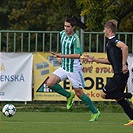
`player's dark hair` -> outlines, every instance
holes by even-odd
[[[117,21],[115,20],[109,20],[105,23],[104,27],[106,28],[110,28],[114,34],[117,30]]]
[[[77,26],[84,30],[84,29],[88,27],[76,17],[74,16],[71,17],[66,19],[65,21],[70,23],[72,26],[73,28],[73,26]]]
[[[71,18],[67,18],[65,21],[71,24],[72,28],[74,26],[77,26],[76,21],[73,17],[69,17]]]

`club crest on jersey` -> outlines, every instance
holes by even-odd
[[[68,40],[65,40],[66,43],[70,43],[72,41]]]

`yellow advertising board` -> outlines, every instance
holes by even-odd
[[[39,53],[34,53],[34,93],[33,100],[38,100],[57,101],[66,101],[66,98],[58,94],[46,86],[44,82],[47,77],[51,75],[53,71],[60,67],[60,65],[58,61],[58,59],[54,58],[50,53],[46,53],[38,52]],[[86,87],[83,89],[84,93],[88,95],[92,100],[93,101],[106,101],[100,97],[100,91],[105,84],[106,84],[110,77],[112,77],[113,71],[112,73],[112,68],[110,65],[100,64],[94,62],[90,63],[91,62],[86,62],[84,56],[86,53],[83,53],[81,60],[83,67],[82,71],[83,71],[84,78],[86,83]],[[70,83],[69,80],[67,80],[60,83],[63,88],[69,91],[73,91]],[[104,53],[87,53],[89,54],[97,58],[102,58],[106,57],[106,54]],[[75,101],[79,101],[79,100],[76,96],[74,99]]]

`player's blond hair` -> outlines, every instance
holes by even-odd
[[[110,28],[114,34],[117,30],[117,26],[118,22],[116,20],[112,19],[113,20],[109,20],[105,23],[104,27],[106,28]]]

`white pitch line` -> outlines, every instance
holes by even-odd
[[[14,121],[10,122],[3,122],[5,121],[1,122],[1,124],[8,124],[15,123],[13,124],[19,123],[17,124],[26,123],[38,124],[36,123],[41,124],[74,124],[72,125],[81,124],[86,124],[87,125],[92,124],[104,125],[120,125],[125,123],[116,123],[118,124],[114,123],[114,124],[109,123],[105,122],[107,123],[102,123],[100,124],[100,120],[99,122],[12,122]]]

